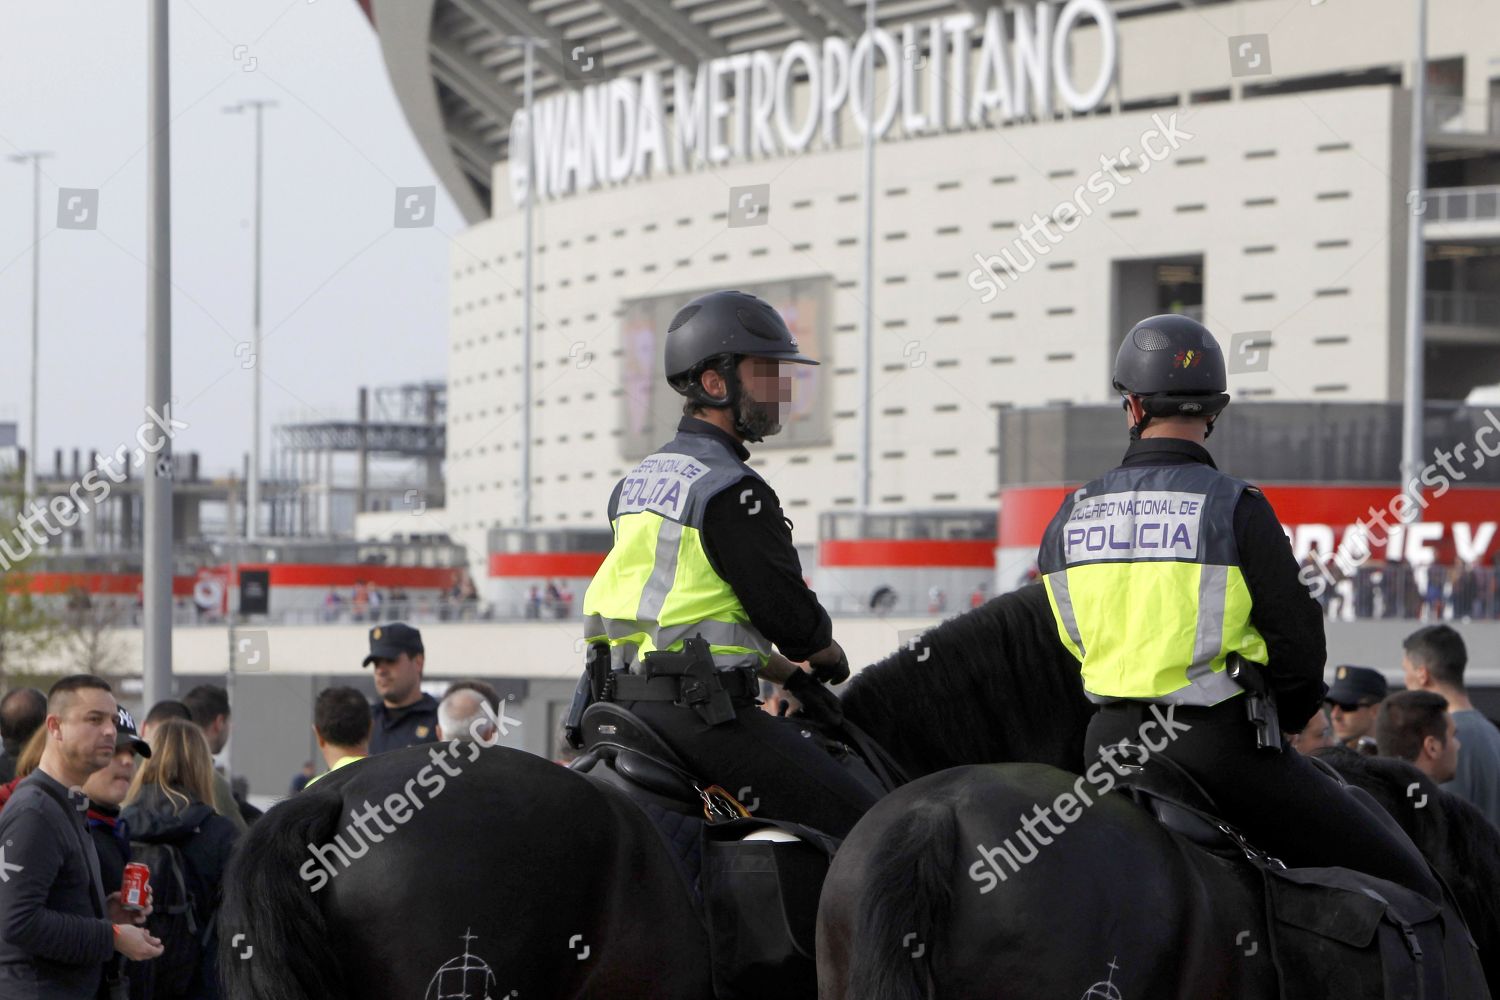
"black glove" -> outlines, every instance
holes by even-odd
[[[797,700],[803,713],[813,720],[836,726],[841,724],[844,718],[839,697],[823,687],[813,675],[798,668],[783,684],[783,688]]]
[[[841,648],[838,661],[834,664],[821,665],[810,664],[812,674],[818,680],[826,684],[835,685],[845,682],[850,676],[850,668],[847,656]]]

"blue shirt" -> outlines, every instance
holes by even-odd
[[[1479,711],[1471,709],[1451,712],[1460,745],[1455,779],[1439,787],[1468,801],[1481,811],[1491,823],[1500,829],[1500,730]]]

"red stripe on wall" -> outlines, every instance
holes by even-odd
[[[992,540],[933,540],[923,539],[901,540],[862,539],[858,540],[826,540],[819,544],[819,565],[826,567],[990,567],[994,565],[996,543]]]
[[[567,552],[563,553],[491,553],[489,557],[489,577],[566,577],[589,578],[596,573],[608,553],[602,552]]]

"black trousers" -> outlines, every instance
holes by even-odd
[[[1343,866],[1392,881],[1441,902],[1441,889],[1418,850],[1405,835],[1391,828],[1304,756],[1285,746],[1280,753],[1256,750],[1254,725],[1246,717],[1243,695],[1210,708],[1176,706],[1171,714],[1176,723],[1189,725],[1159,753],[1182,766],[1214,799],[1223,818],[1243,831],[1254,844],[1293,867]],[[1141,744],[1140,727],[1153,717],[1149,703],[1121,702],[1107,705],[1091,720],[1087,732],[1087,756],[1097,755],[1100,748],[1126,740]],[[1154,743],[1162,742],[1159,724],[1144,735]]]
[[[830,754],[812,731],[795,720],[770,715],[751,702],[736,703],[736,720],[710,727],[693,710],[662,701],[622,702],[623,706],[651,725],[703,781],[719,785],[759,816],[800,823],[843,839],[856,822],[882,796],[878,783],[858,759],[840,761]]]

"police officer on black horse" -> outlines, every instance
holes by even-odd
[[[1207,328],[1182,315],[1144,319],[1127,334],[1116,359],[1113,385],[1122,395],[1132,441],[1120,466],[1074,492],[1044,533],[1039,560],[1060,637],[1081,664],[1085,691],[1102,708],[1089,724],[1087,754],[1112,753],[1121,740],[1141,744],[1143,728],[1169,708],[1162,755],[1182,766],[1212,797],[1224,818],[1241,829],[1259,847],[1295,866],[1345,866],[1387,879],[1439,900],[1441,891],[1416,848],[1398,839],[1311,761],[1283,744],[1278,733],[1259,747],[1249,694],[1229,668],[1262,680],[1282,719],[1306,720],[1321,703],[1326,645],[1320,608],[1298,578],[1298,565],[1270,504],[1257,488],[1219,472],[1204,444],[1229,399],[1224,356]]]
[[[694,299],[675,316],[666,335],[665,365],[668,384],[687,399],[676,437],[634,467],[614,489],[608,505],[615,543],[584,596],[585,632],[589,643],[608,643],[611,666],[610,698],[646,720],[701,778],[758,803],[756,815],[799,822],[841,838],[880,796],[880,787],[861,765],[835,759],[803,723],[758,710],[759,677],[777,682],[807,709],[836,710],[837,699],[820,684],[841,684],[850,675],[847,657],[832,636],[830,618],[806,584],[787,521],[771,486],[749,466],[746,444],[779,432],[780,405],[789,401],[791,380],[781,365],[819,363],[803,354],[781,316],[766,301],[739,291],[719,291]],[[674,677],[646,678],[670,658],[649,655],[697,647],[700,636],[712,658],[714,707],[699,684],[695,695]]]

